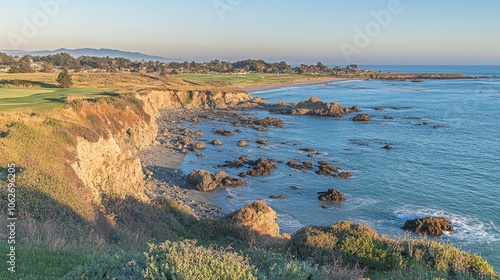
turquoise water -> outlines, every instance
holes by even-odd
[[[193,155],[187,156],[181,168],[187,174],[197,167],[217,172],[216,165],[246,155],[253,159],[273,157],[286,162],[291,159],[298,160],[328,161],[353,173],[354,177],[346,180],[317,175],[310,171],[292,170],[283,163],[269,177],[249,178],[246,186],[207,194],[212,203],[220,205],[224,212],[230,212],[258,198],[263,198],[279,215],[279,223],[283,231],[291,232],[310,224],[331,224],[343,219],[370,225],[380,233],[395,236],[405,234],[400,228],[406,219],[428,216],[445,216],[451,220],[457,231],[441,237],[467,251],[481,254],[499,270],[500,266],[500,146],[500,122],[497,115],[500,110],[500,79],[427,81],[420,83],[397,81],[353,81],[259,92],[252,95],[264,98],[273,103],[279,101],[296,102],[316,96],[325,101],[337,101],[347,107],[358,105],[362,111],[373,116],[370,123],[357,123],[350,120],[351,114],[343,119],[307,116],[276,116],[284,119],[286,129],[272,128],[266,133],[243,127],[243,132],[232,137],[219,136],[212,133],[213,127],[236,128],[217,120],[197,126],[205,132],[205,141],[220,139],[225,143],[222,147],[208,147],[203,158],[198,159]],[[334,187],[347,195],[347,202],[324,210],[315,193]],[[491,76],[500,74],[500,68],[454,67],[456,73],[470,74],[488,72]],[[257,144],[251,142],[249,147],[240,148],[235,145],[239,139],[255,140],[260,139],[270,140],[270,146],[260,149]],[[312,159],[297,149],[308,147],[325,153]],[[269,195],[287,195],[285,200],[270,200]],[[235,169],[222,169],[235,176],[243,170]],[[267,112],[257,111],[251,113],[261,117],[268,116]],[[395,149],[388,150],[381,148],[388,143]],[[236,199],[226,199],[227,193],[235,195]],[[291,185],[298,185],[300,190],[290,190]],[[382,117],[391,115],[394,119],[387,120]],[[431,127],[436,124],[442,127],[436,129]],[[383,111],[373,110],[382,106]],[[401,72],[412,72],[405,68]],[[420,124],[430,122],[428,126]]]

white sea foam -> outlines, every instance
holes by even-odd
[[[360,208],[364,208],[368,206],[376,204],[381,202],[380,200],[368,198],[361,198],[348,195],[348,198],[347,203],[345,206],[346,208],[351,210]]]
[[[304,225],[302,224],[296,219],[287,214],[278,214],[278,219],[277,221],[282,231],[288,233],[294,233],[300,229],[304,227]]]
[[[496,225],[490,221],[485,222],[475,217],[451,213],[444,211],[432,209],[399,209],[393,212],[397,218],[405,221],[411,219],[427,217],[444,217],[450,220],[455,231],[444,234],[451,239],[456,239],[467,243],[470,242],[485,242],[487,243],[500,241],[500,235]]]

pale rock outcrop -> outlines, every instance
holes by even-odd
[[[235,225],[239,227],[245,227],[250,229],[259,234],[261,238],[267,238],[271,237],[276,238],[283,238],[290,237],[287,235],[281,235],[279,232],[279,226],[277,223],[277,216],[276,212],[265,203],[261,201],[255,201],[232,213],[224,218],[231,221]]]

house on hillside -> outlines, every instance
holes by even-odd
[[[9,66],[4,65],[0,65],[0,72],[5,72],[3,73],[9,72],[9,71],[11,67]]]
[[[44,66],[44,62],[33,62],[35,63],[31,63],[30,66],[31,69],[36,72],[40,72],[43,68]]]

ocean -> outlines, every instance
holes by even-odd
[[[197,124],[196,128],[205,131],[204,141],[219,139],[225,144],[221,147],[207,146],[205,157],[199,158],[192,154],[186,157],[180,168],[187,174],[198,167],[214,172],[222,169],[234,177],[246,170],[225,168],[218,169],[214,167],[244,155],[251,159],[272,158],[285,161],[268,177],[244,178],[249,183],[242,187],[221,190],[206,195],[210,202],[221,207],[223,213],[229,213],[260,197],[278,213],[278,222],[282,231],[292,233],[302,227],[315,224],[328,225],[343,220],[366,224],[391,237],[404,236],[404,231],[400,229],[407,219],[429,216],[443,216],[451,220],[456,230],[436,239],[452,243],[464,250],[482,255],[499,271],[500,267],[500,137],[500,120],[496,119],[500,109],[500,80],[492,76],[500,76],[500,66],[367,66],[359,68],[405,73],[459,73],[492,77],[486,79],[468,80],[426,80],[420,84],[407,81],[349,81],[318,85],[273,90],[251,93],[272,103],[280,101],[297,102],[316,96],[323,101],[336,101],[346,107],[358,105],[362,112],[372,115],[372,121],[365,123],[352,122],[353,115],[346,115],[343,119],[328,117],[271,115],[283,119],[286,128],[272,128],[265,132],[243,127],[242,132],[231,137],[215,135],[212,128],[236,129],[232,125],[216,120]],[[355,174],[351,179],[340,179],[315,174],[314,169],[310,171],[293,170],[285,164],[292,159],[296,161],[327,161]],[[317,191],[324,191],[332,187],[346,194],[347,201],[324,210],[317,198]],[[311,148],[323,154],[310,158],[300,148]],[[235,144],[242,139],[249,140],[251,146],[240,148]],[[260,147],[254,142],[258,139],[269,140],[268,147]],[[267,111],[253,111],[249,113],[261,117],[270,115]],[[268,196],[285,194],[287,199],[273,200]],[[393,146],[392,151],[382,148],[387,144]],[[235,199],[227,199],[228,194],[235,195]],[[292,190],[290,186],[298,186],[299,190]],[[384,119],[387,115],[394,119]]]

